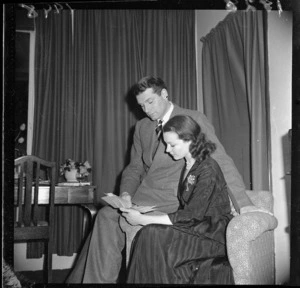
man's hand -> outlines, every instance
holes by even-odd
[[[121,194],[121,198],[126,202],[126,207],[128,208],[132,207],[131,196],[128,192],[124,192]]]
[[[122,215],[127,221],[130,224],[134,226],[138,225],[142,225],[141,220],[141,219],[143,216],[140,212],[134,209],[122,208],[119,209],[123,212]]]
[[[249,212],[261,212],[266,213],[272,216],[274,216],[274,214],[267,210],[266,209],[257,207],[253,205],[249,206],[246,206],[241,208],[240,210],[240,214],[243,214]]]

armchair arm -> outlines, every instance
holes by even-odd
[[[227,239],[229,238],[233,241],[237,240],[238,238],[242,237],[244,241],[252,241],[254,240],[266,231],[273,230],[277,227],[278,223],[277,219],[273,216],[269,214],[261,212],[249,212],[239,215],[235,216],[228,225],[227,230]]]
[[[278,225],[277,219],[269,214],[260,212],[249,212],[237,216],[232,219],[228,225],[226,233],[227,246],[227,250],[229,261],[233,270],[235,284],[272,284],[274,275],[273,271],[274,253],[274,244],[272,232]]]

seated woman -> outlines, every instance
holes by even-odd
[[[132,283],[188,284],[192,283],[205,284],[234,284],[232,272],[226,254],[225,234],[227,225],[233,217],[230,213],[230,206],[226,183],[220,168],[216,161],[209,156],[216,148],[214,143],[207,141],[198,124],[189,116],[178,115],[170,119],[163,128],[163,137],[167,146],[166,150],[176,161],[185,157],[186,165],[182,172],[178,192],[180,204],[177,212],[161,215],[152,215],[142,214],[133,209],[122,209],[122,214],[131,225],[145,225],[136,235],[132,247],[127,282]]]

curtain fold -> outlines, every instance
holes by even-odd
[[[194,35],[194,11],[186,10],[181,11],[163,10],[75,10],[74,15],[74,30],[72,39],[72,25],[70,11],[64,11],[59,15],[51,15],[46,19],[42,17],[36,18],[36,40],[35,82],[36,88],[33,154],[57,163],[57,169],[68,158],[80,161],[88,160],[93,168],[90,179],[97,188],[96,198],[99,203],[104,193],[111,192],[118,193],[119,182],[123,168],[128,164],[133,128],[137,119],[144,116],[130,95],[130,88],[140,78],[149,74],[160,76],[168,85],[171,99],[185,108],[196,108],[196,67]],[[82,208],[61,206],[56,208],[55,253],[69,256],[78,251],[83,239],[82,223],[84,212]],[[40,257],[42,250],[35,247],[29,250],[29,257]]]
[[[268,90],[267,85],[268,81],[267,46],[265,12],[261,11],[251,12],[238,11],[229,15],[222,21],[206,36],[201,39],[203,43],[202,57],[203,61],[203,80],[204,112],[215,126],[216,133],[227,151],[234,161],[245,182],[247,189],[269,189],[268,131]]]
[[[118,193],[118,189],[121,173],[124,166],[128,160],[128,155],[126,158],[126,150],[128,145],[130,130],[136,121],[135,117],[130,111],[126,101],[126,97],[129,89],[141,75],[141,68],[140,53],[138,37],[138,30],[135,19],[135,11],[129,10],[118,11],[118,10],[98,10],[85,13],[94,13],[96,17],[95,27],[98,32],[96,39],[97,54],[96,59],[97,79],[96,88],[97,94],[95,105],[95,128],[94,145],[96,150],[95,157],[95,172],[97,176],[95,180],[98,188],[97,199],[99,202],[104,193],[113,192]]]

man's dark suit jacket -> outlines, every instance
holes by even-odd
[[[153,152],[156,146],[155,143],[157,138],[155,128],[157,123],[146,117],[137,122],[135,128],[133,144],[131,150],[131,162],[123,172],[120,190],[121,193],[127,191],[132,197],[132,202],[138,205],[145,205],[156,206],[158,211],[169,213],[176,211],[178,207],[177,191],[180,174],[184,164],[184,159],[176,161],[165,151],[166,147],[165,143],[161,140],[153,160]],[[171,116],[180,115],[188,115],[198,122],[202,130],[206,135],[209,140],[216,144],[217,150],[211,155],[218,163],[223,173],[229,189],[230,197],[237,211],[244,206],[251,205],[251,202],[245,192],[245,186],[241,176],[232,160],[226,153],[224,148],[216,137],[213,126],[209,122],[205,115],[201,112],[182,108],[175,104]]]

